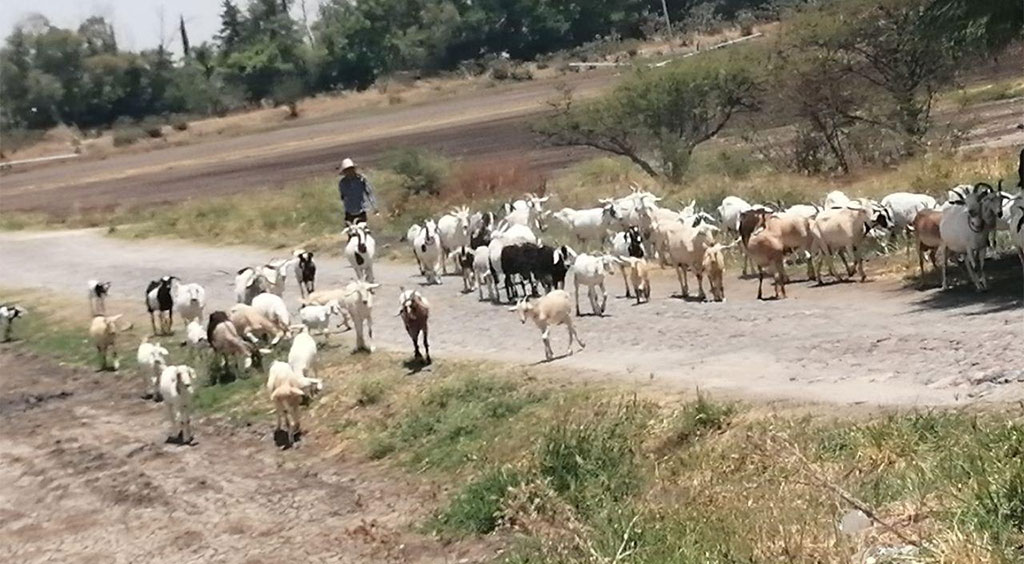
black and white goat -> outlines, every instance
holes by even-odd
[[[301,297],[304,298],[315,291],[315,280],[317,267],[313,259],[313,253],[302,249],[294,251],[293,255],[298,261],[295,266],[296,276],[300,291]]]
[[[24,316],[28,312],[23,308],[15,304],[4,304],[0,306],[0,323],[3,327],[3,341],[7,342],[11,340],[12,330],[14,320]]]
[[[173,330],[173,320],[174,298],[173,285],[179,279],[175,276],[164,276],[159,279],[151,281],[147,286],[145,294],[145,303],[149,314],[154,335],[171,335]],[[156,319],[158,315],[160,320],[160,329],[158,333]]]
[[[88,290],[88,296],[90,307],[90,312],[92,316],[105,315],[105,300],[109,292],[112,283],[108,281],[88,280],[87,284]]]
[[[626,230],[615,234],[612,239],[612,252],[611,254],[621,259],[633,258],[638,259],[646,259],[646,254],[643,243],[644,239],[640,228],[636,226],[631,226]],[[632,297],[631,292],[631,288],[627,274],[630,262],[624,262],[621,269],[627,298]]]
[[[564,289],[566,274],[571,267],[577,253],[571,248],[567,246],[553,247],[546,245],[534,246],[530,267],[532,276],[535,281],[544,287],[546,293],[556,289]]]

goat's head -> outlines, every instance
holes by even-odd
[[[573,264],[578,254],[570,247],[564,245],[553,250],[553,264],[557,265],[561,263],[567,268]]]
[[[125,325],[119,323],[124,314],[117,314],[112,316],[106,316],[104,319],[105,323],[104,326],[105,334],[112,335],[130,330],[133,328],[133,323],[130,322]]]
[[[534,306],[532,302],[528,299],[520,299],[515,306],[510,307],[508,311],[517,313],[521,323],[525,324],[528,317],[531,317],[534,312]]]
[[[90,281],[90,290],[93,296],[100,298],[105,297],[109,292],[111,286],[111,282],[107,281]]]
[[[23,316],[27,314],[27,310],[20,306],[15,304],[5,304],[0,307],[0,316],[9,321]]]
[[[175,383],[176,389],[179,395],[186,395],[191,396],[194,392],[194,383],[197,377],[194,369],[188,366],[182,365],[174,367],[175,377]]]

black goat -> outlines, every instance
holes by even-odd
[[[526,284],[530,283],[532,287],[532,294],[536,295],[536,283],[532,277],[534,266],[536,245],[529,243],[515,244],[502,247],[500,258],[501,269],[504,276],[504,285],[509,302],[513,302],[519,295],[515,287],[517,278],[522,289],[523,298],[527,295]]]
[[[560,289],[564,288],[566,274],[571,266],[576,254],[572,249],[566,246],[555,247],[546,246],[533,246],[529,253],[533,256],[529,262],[533,279],[544,287],[546,293],[554,289]]]
[[[164,276],[157,280],[151,281],[147,286],[145,296],[145,303],[150,316],[154,335],[171,335],[173,324],[173,313],[174,301],[172,291],[173,281],[178,280],[176,276]],[[158,334],[154,313],[160,317],[160,331]]]
[[[301,297],[304,298],[315,291],[316,264],[313,260],[313,253],[308,251],[298,250],[293,253],[298,260],[296,268]]]

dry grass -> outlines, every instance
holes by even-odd
[[[398,354],[350,355],[344,347],[324,350],[326,392],[308,408],[306,423],[317,448],[360,453],[410,471],[440,497],[442,508],[429,526],[446,537],[504,532],[507,562],[675,562],[699,564],[737,562],[845,563],[900,550],[912,562],[998,564],[1018,561],[1024,523],[1024,465],[1018,453],[1024,436],[1024,418],[1019,407],[986,414],[955,411],[870,413],[853,416],[821,415],[814,408],[756,408],[703,398],[684,400],[611,384],[579,386],[538,370],[478,362],[444,361],[433,366],[427,378],[410,377]],[[83,338],[85,308],[36,292],[3,290],[3,300],[20,300],[32,312],[17,332],[26,347],[61,360],[86,363],[90,352]],[[227,386],[204,386],[200,408],[270,428],[267,402],[258,376]],[[882,521],[855,535],[839,532],[837,523],[851,508],[851,498],[870,509]]]

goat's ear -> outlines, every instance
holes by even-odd
[[[107,321],[112,323],[116,323],[123,315],[124,314],[118,314],[111,316],[107,317]]]
[[[561,261],[562,257],[562,253],[561,250],[555,250],[553,253],[553,263],[551,264],[557,264]]]

